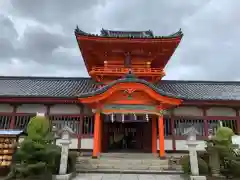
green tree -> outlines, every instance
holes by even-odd
[[[45,117],[39,116],[34,116],[30,121],[27,127],[27,135],[22,143],[21,143],[19,148],[14,155],[10,174],[9,174],[8,178],[30,178],[39,176],[44,175],[46,178],[46,175],[51,175],[54,170],[57,167],[56,162],[57,155],[58,157],[60,153],[60,147],[56,146],[53,142],[53,136],[50,130],[49,120]]]

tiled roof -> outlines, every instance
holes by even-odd
[[[93,92],[97,90],[97,86],[94,81],[89,78],[82,78],[42,77],[0,77],[0,96],[19,97],[76,97],[82,94],[89,93]],[[163,80],[156,84],[155,83],[155,87],[159,93],[163,93],[163,95],[167,95],[179,97],[188,100],[240,100],[240,82],[226,82],[204,81],[181,81],[167,80]]]
[[[173,38],[180,38],[184,35],[183,34],[181,29],[175,33],[169,35],[163,36],[154,36],[153,32],[151,30],[145,31],[117,31],[102,29],[100,35],[92,34],[85,32],[79,29],[78,26],[77,27],[75,30],[75,34],[76,36],[79,35],[92,37],[96,36],[94,37],[101,36],[99,37],[113,38],[111,37],[118,38],[151,38],[149,39],[156,38],[160,39]]]
[[[173,93],[173,94],[184,97],[183,98],[183,99],[192,100],[240,100],[240,82],[238,81],[221,81],[187,81],[167,80],[163,80],[157,84],[156,85],[156,86],[164,91]]]
[[[72,78],[38,77],[0,77],[0,96],[4,96],[21,97],[25,96],[30,97],[28,96],[39,97],[75,97],[79,94],[88,92],[93,90],[97,88],[97,86],[91,79],[87,78]]]

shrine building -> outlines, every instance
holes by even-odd
[[[157,154],[160,158],[164,158],[167,152],[178,152],[187,150],[185,132],[187,128],[194,126],[198,132],[199,150],[203,150],[205,145],[203,140],[211,133],[215,132],[220,121],[223,126],[232,128],[237,135],[240,131],[240,82],[162,80],[167,72],[163,70],[183,38],[182,30],[167,36],[155,36],[151,30],[145,31],[115,31],[102,29],[100,35],[89,34],[76,27],[75,35],[87,70],[90,78],[76,77],[71,78],[59,77],[16,77],[4,76],[0,77],[0,129],[24,129],[29,121],[37,112],[46,114],[49,118],[52,125],[60,129],[67,125],[76,133],[72,141],[71,148],[82,151],[91,151],[93,157],[99,157],[101,153],[114,152],[140,152]]]

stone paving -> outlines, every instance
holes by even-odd
[[[87,173],[85,174],[79,174],[73,179],[76,180],[185,180],[179,175],[164,175],[146,174],[93,174]]]

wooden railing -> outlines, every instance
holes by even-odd
[[[231,128],[238,135],[240,131],[240,117],[233,117],[215,116],[217,117],[209,116],[176,116],[172,117],[167,115],[164,119],[164,133],[166,139],[171,139],[173,143],[173,151],[176,147],[176,140],[186,139],[184,133],[187,128],[193,125],[199,133],[198,138],[201,139],[206,139],[210,132],[214,134],[221,120],[223,126]],[[68,115],[64,114],[50,114],[49,117],[51,126],[55,126],[60,129],[67,125],[72,128],[78,138],[87,137],[92,137],[94,130],[94,115],[76,114],[72,114]],[[15,129],[22,130],[26,128],[29,121],[35,114],[28,114],[16,113],[18,114],[10,113],[0,113],[0,129]]]
[[[210,133],[215,135],[218,125],[219,127],[220,121],[222,122],[222,126],[231,128],[236,134],[239,134],[240,130],[239,123],[240,119],[236,117],[209,117],[194,117],[196,116],[189,117],[179,116],[177,117],[165,117],[164,119],[165,129],[165,136],[168,137],[174,137],[177,139],[184,139],[185,137],[184,133],[186,129],[192,126],[194,126],[198,132],[198,138],[199,136],[201,140],[207,138]]]
[[[182,136],[187,128],[193,125],[198,131],[200,136],[208,136],[210,129],[214,134],[221,120],[223,126],[231,128],[237,135],[240,131],[239,123],[240,117],[225,117],[221,116],[217,117],[205,116],[180,116],[168,117],[164,117],[165,131],[165,136],[171,136],[173,135],[178,136]],[[53,115],[49,115],[49,119],[52,126],[56,126],[60,129],[66,125],[72,128],[75,133],[77,134],[92,135],[94,131],[94,115],[76,114],[71,114],[67,115],[61,114],[55,114]],[[35,114],[24,113],[15,113],[17,114],[9,113],[0,113],[0,129],[25,129],[31,117],[35,116]]]
[[[76,135],[80,136],[82,135],[86,136],[90,136],[93,134],[94,128],[94,120],[92,115],[76,114],[65,115],[61,114],[55,114],[53,115],[49,115],[49,118],[51,126],[55,126],[59,129],[61,129],[65,126],[67,125],[68,126],[74,131]],[[11,129],[24,130],[32,117],[36,115],[37,114],[25,113],[15,113],[17,114],[11,113],[1,113],[0,116],[0,129]]]
[[[136,74],[144,74],[148,73],[150,76],[150,74],[153,75],[155,74],[156,75],[164,74],[164,72],[162,68],[133,68],[135,67],[131,68],[117,67],[93,67],[91,71],[90,70],[90,74],[102,73],[111,74],[121,73],[125,74],[129,72],[130,68],[132,72]]]

